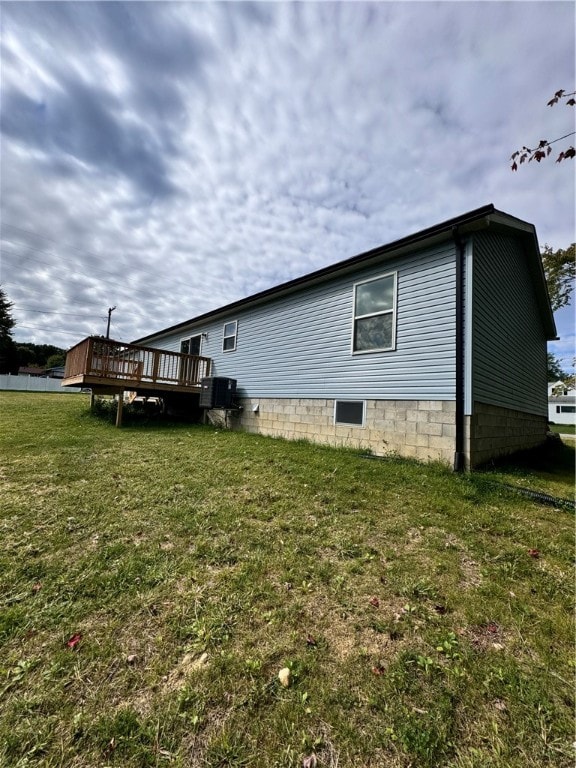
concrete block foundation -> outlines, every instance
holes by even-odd
[[[519,451],[534,448],[545,442],[547,430],[547,416],[532,414],[477,402],[475,402],[472,416],[466,418],[465,431],[465,438],[468,448],[467,467],[472,468],[485,463],[492,459]]]
[[[334,446],[369,450],[376,455],[396,454],[428,461],[437,460],[449,463],[453,461],[455,425],[455,403],[448,401],[435,401],[367,400],[365,408],[365,424],[361,426],[338,425],[334,423],[335,400],[331,399],[308,399],[244,398],[240,400],[243,410],[228,419],[229,426],[249,432],[291,439],[303,439]]]
[[[335,400],[331,399],[284,398],[241,398],[242,411],[236,412],[209,411],[209,420],[218,426],[293,440],[302,439],[333,446],[369,450],[375,455],[395,454],[425,461],[441,461],[452,466],[454,459],[456,427],[454,401],[440,401],[366,400],[365,405],[365,422],[363,426],[338,425],[334,423]],[[535,447],[546,441],[547,417],[475,402],[473,415],[465,418],[465,449],[466,467],[470,469],[503,455]]]

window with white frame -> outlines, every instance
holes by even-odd
[[[232,321],[224,324],[223,335],[223,352],[232,351],[236,350],[237,328],[237,321]]]
[[[387,351],[395,349],[397,274],[393,273],[354,284],[354,307],[352,353],[356,354],[380,351]]]
[[[365,401],[336,400],[334,411],[334,423],[337,425],[360,426],[364,426]]]

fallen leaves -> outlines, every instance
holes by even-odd
[[[287,687],[290,685],[290,680],[291,672],[288,667],[283,667],[285,668],[280,669],[278,673],[278,678],[282,686]]]

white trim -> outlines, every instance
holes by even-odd
[[[472,356],[473,338],[473,251],[471,239],[465,243],[465,275],[464,316],[464,391],[464,412],[465,416],[472,416],[473,388],[473,354]]]
[[[381,352],[395,351],[396,347],[397,306],[398,271],[392,271],[353,283],[353,306],[351,336],[351,353],[353,356]],[[392,343],[390,347],[365,350],[354,350],[355,330],[356,320],[369,317],[374,317],[388,314],[392,314]],[[393,277],[393,305],[391,309],[359,316],[356,316],[356,295],[358,286],[379,280]]]
[[[223,324],[222,337],[222,352],[232,352],[236,350],[237,344],[238,320],[231,320],[233,321],[228,321]],[[225,340],[230,338],[234,338],[234,346],[226,350],[225,345]],[[234,325],[234,333],[226,335],[225,331],[227,325]]]
[[[364,428],[366,424],[366,400],[361,400],[346,398],[340,398],[334,400],[333,420],[335,426],[349,426],[353,427]],[[336,420],[337,406],[338,403],[345,403],[343,402],[356,403],[362,403],[362,420],[361,424],[356,423],[344,422],[339,422]]]

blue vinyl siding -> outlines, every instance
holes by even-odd
[[[291,294],[275,297],[203,325],[191,325],[168,336],[147,339],[147,345],[178,351],[181,339],[200,332],[208,334],[202,345],[201,354],[213,358],[213,374],[237,379],[239,396],[285,398],[347,398],[354,399],[453,400],[455,395],[455,262],[453,242],[449,242],[399,258],[383,260],[380,265],[356,270],[344,276],[336,276],[318,285],[301,288]],[[351,347],[354,283],[394,272],[398,275],[396,347],[391,351],[353,355]],[[222,353],[222,331],[224,322],[238,320],[237,347],[234,352]]]
[[[519,241],[505,236],[488,233],[474,235],[473,268],[473,280],[474,286],[472,316],[473,361],[472,370],[472,397],[475,401],[540,415],[547,415],[546,354],[546,337],[541,321],[534,288]]]

